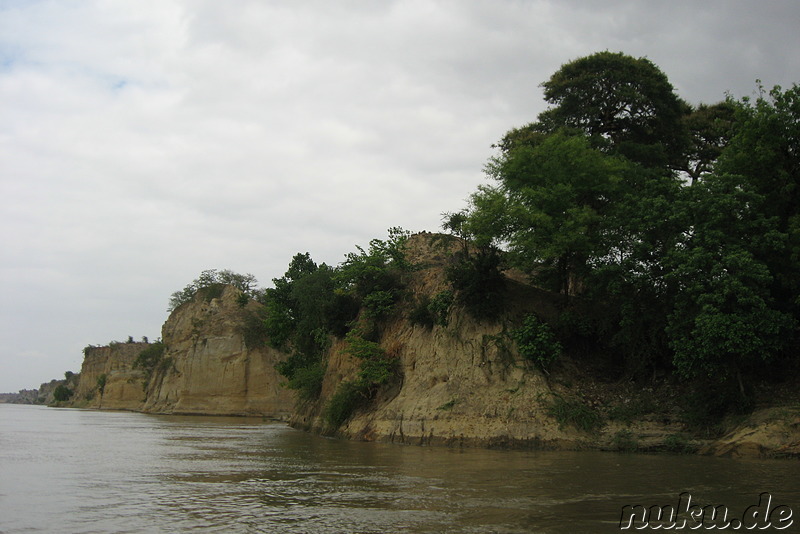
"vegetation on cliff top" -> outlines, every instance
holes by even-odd
[[[410,268],[403,252],[409,233],[399,228],[391,228],[387,240],[374,239],[367,250],[357,246],[358,251],[348,254],[344,262],[336,267],[315,264],[308,253],[296,254],[284,276],[273,280],[274,287],[266,290],[263,297],[266,309],[265,330],[271,345],[289,353],[289,357],[275,367],[287,380],[286,386],[297,391],[301,400],[313,400],[319,396],[324,375],[323,357],[332,337],[346,338],[353,355],[362,359],[359,379],[351,384],[344,384],[330,402],[327,413],[337,409],[337,415],[327,417],[333,425],[358,405],[356,401],[371,398],[375,388],[389,381],[386,373],[393,369],[377,350],[367,354],[355,347],[377,346],[382,322],[392,314],[396,304],[403,298],[404,275]]]

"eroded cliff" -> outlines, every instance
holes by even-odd
[[[79,381],[73,396],[73,405],[100,409],[141,410],[145,396],[142,386],[142,371],[133,367],[134,362],[143,349],[149,347],[147,343],[136,342],[132,343],[113,343],[107,346],[90,346],[85,348]]]
[[[259,305],[241,306],[238,301],[239,292],[234,287],[226,287],[217,298],[207,298],[201,294],[172,313],[162,328],[162,342],[158,344],[136,343],[119,343],[101,347],[88,347],[85,352],[80,381],[73,399],[74,406],[104,409],[116,409],[168,414],[249,415],[281,419],[287,419],[293,407],[292,393],[280,385],[282,381],[273,366],[286,356],[268,347],[246,347],[244,331],[248,316]],[[163,346],[163,351],[148,362],[135,363],[144,350]]]
[[[234,287],[226,287],[218,298],[206,298],[201,294],[172,313],[162,328],[162,336],[166,351],[147,388],[147,399],[142,410],[147,412],[164,413],[229,415],[255,415],[281,419],[288,418],[293,406],[292,392],[280,386],[282,380],[273,367],[286,356],[268,347],[247,347],[244,330],[249,316],[260,306],[253,302],[243,307],[238,301],[239,293]]]
[[[346,339],[330,336],[330,345],[321,360],[325,371],[318,399],[299,403],[274,367],[289,355],[269,347],[263,338],[246,342],[248,329],[263,319],[264,306],[252,301],[243,305],[240,292],[229,285],[219,292],[200,293],[170,314],[162,329],[163,351],[148,363],[134,364],[142,351],[155,344],[125,343],[87,349],[74,403],[80,406],[171,414],[253,415],[285,420],[297,428],[354,439],[457,446],[630,450],[701,450],[709,454],[740,456],[797,456],[800,436],[796,410],[777,410],[766,416],[755,415],[716,442],[693,433],[671,407],[670,383],[648,394],[660,401],[646,409],[630,410],[642,400],[630,392],[641,387],[628,383],[626,391],[606,389],[566,354],[554,374],[547,374],[520,356],[509,330],[528,312],[549,321],[558,313],[559,297],[525,284],[523,276],[507,271],[505,281],[506,315],[499,321],[477,321],[462,307],[453,304],[442,324],[421,325],[409,319],[411,303],[449,289],[444,270],[454,251],[430,234],[414,235],[407,244],[407,258],[414,266],[405,280],[403,303],[380,322],[378,341],[382,350],[397,362],[395,376],[340,424],[333,427],[324,414],[341,384],[358,376],[360,362],[346,350]],[[577,423],[558,411],[579,409],[595,418],[590,428]]]

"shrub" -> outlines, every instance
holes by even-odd
[[[474,318],[491,320],[495,319],[503,312],[504,276],[499,270],[499,257],[495,251],[483,251],[469,257],[465,257],[447,269],[447,277],[456,293],[456,298]]]
[[[398,350],[393,350],[391,354],[387,354],[377,343],[366,340],[353,331],[347,333],[345,352],[361,360],[359,371],[357,379],[342,383],[329,401],[323,414],[327,423],[333,427],[338,428],[352,415],[353,411],[373,398],[380,386],[388,383],[397,373],[397,359],[395,354]]]
[[[153,373],[157,368],[161,369],[160,365],[164,354],[166,350],[166,345],[162,342],[158,341],[143,349],[134,361],[133,366],[134,369],[142,369],[145,375],[143,386],[146,390]],[[170,363],[171,366],[171,358]]]
[[[695,451],[695,447],[691,444],[686,436],[682,434],[669,434],[664,440],[664,447],[667,451],[679,454],[688,454]]]
[[[450,308],[454,300],[454,295],[452,290],[444,290],[431,297],[425,296],[421,297],[414,307],[409,315],[409,319],[412,323],[431,328],[435,325],[447,327]]]
[[[621,421],[629,425],[635,420],[647,414],[652,413],[658,409],[653,398],[649,395],[644,395],[633,399],[626,403],[613,406],[608,412],[609,419]]]
[[[96,386],[97,384],[97,390],[101,396],[104,394],[104,390],[107,380],[107,376],[106,374],[102,374],[97,377]]]
[[[455,296],[451,290],[443,290],[435,295],[430,301],[428,305],[428,309],[433,319],[434,323],[440,326],[447,326],[449,312]]]
[[[395,296],[393,291],[377,290],[366,295],[363,300],[362,304],[364,308],[364,314],[366,318],[377,320],[388,316],[392,311],[395,301]]]
[[[209,285],[198,289],[197,294],[201,295],[206,302],[210,302],[215,299],[221,298],[225,288],[225,284],[219,283],[213,283]]]
[[[367,394],[362,384],[358,381],[347,381],[340,384],[333,396],[330,399],[323,413],[324,420],[332,427],[336,428],[340,427],[343,423],[349,419],[353,412],[367,400]]]
[[[320,394],[325,373],[325,369],[321,363],[313,363],[306,366],[294,369],[291,379],[287,383],[288,388],[298,391],[298,397],[303,400],[312,400],[318,398]]]
[[[63,384],[59,384],[55,389],[53,395],[55,401],[61,402],[69,400],[73,396],[73,391]]]
[[[219,271],[215,269],[203,271],[200,276],[181,290],[175,292],[171,295],[168,307],[168,312],[172,312],[185,303],[190,301],[200,289],[208,289],[204,295],[207,300],[220,297],[225,285],[232,285],[249,297],[256,298],[260,295],[254,284],[258,282],[252,274],[242,275],[226,269]]]
[[[429,307],[431,299],[427,295],[423,295],[417,302],[409,314],[409,321],[413,324],[425,327],[431,329],[435,323],[435,319]]]
[[[248,349],[258,348],[266,345],[269,339],[268,330],[263,314],[250,313],[245,318],[242,332],[245,345]]]
[[[350,329],[360,310],[360,301],[354,296],[340,291],[336,291],[331,302],[325,311],[325,326],[330,330],[332,334],[338,337],[344,337]]]
[[[600,428],[603,423],[601,416],[595,411],[578,400],[568,400],[557,395],[552,402],[546,405],[546,410],[548,414],[556,419],[561,429],[570,424],[580,430],[587,432],[592,432]]]
[[[524,320],[522,326],[511,333],[512,337],[516,342],[520,353],[524,358],[532,362],[541,370],[547,371],[552,363],[558,358],[562,351],[562,347],[555,337],[551,329],[534,315],[527,315]]]

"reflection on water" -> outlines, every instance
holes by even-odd
[[[770,491],[776,502],[789,505],[800,515],[800,464],[795,461],[740,461],[695,457],[530,451],[461,450],[340,441],[314,436],[277,424],[255,419],[157,416],[127,413],[68,410],[26,406],[0,405],[0,532],[337,532],[521,532],[618,532],[621,507],[627,504],[661,505],[676,504],[680,493],[689,491],[698,502],[725,505],[737,514],[758,501],[759,492]]]

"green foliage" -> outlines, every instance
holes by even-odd
[[[416,303],[410,312],[408,318],[411,323],[417,325],[427,328],[432,328],[434,324],[434,318],[429,308],[431,300],[429,296],[423,294]]]
[[[678,454],[689,454],[695,452],[696,447],[692,445],[687,437],[683,434],[676,434],[669,434],[664,440],[664,447],[666,451]]]
[[[686,377],[718,374],[722,372],[736,373],[768,362],[784,350],[796,323],[792,317],[775,306],[771,291],[774,280],[769,267],[761,258],[769,249],[783,247],[783,237],[775,226],[775,221],[754,208],[761,202],[761,196],[735,175],[711,175],[691,189],[688,202],[693,214],[693,230],[667,258],[673,270],[666,276],[681,286],[667,329],[674,352],[674,363],[679,372]]]
[[[133,363],[133,369],[142,369],[144,373],[144,377],[143,388],[146,389],[154,372],[158,369],[165,370],[172,366],[171,358],[169,365],[165,368],[160,367],[166,350],[166,346],[163,342],[157,341],[141,351]]]
[[[448,325],[448,318],[451,306],[454,300],[454,295],[452,291],[448,290],[444,290],[434,295],[428,304],[428,310],[433,318],[433,322],[438,325],[444,327]]]
[[[250,349],[258,348],[266,346],[270,338],[266,320],[265,311],[262,310],[258,312],[248,313],[245,318],[243,328],[243,339],[246,347]]]
[[[220,296],[225,285],[232,285],[250,297],[255,298],[259,295],[256,285],[257,281],[252,274],[239,274],[229,270],[220,270],[213,269],[203,271],[200,276],[181,290],[174,292],[171,296],[168,307],[168,312],[172,312],[180,306],[192,300],[199,290],[205,289],[204,296],[209,300]]]
[[[608,412],[608,418],[611,420],[621,421],[629,425],[633,422],[641,418],[645,415],[652,413],[657,410],[657,406],[650,395],[642,395],[631,399],[627,402],[615,405],[610,408]]]
[[[360,381],[346,381],[341,383],[328,402],[323,412],[323,417],[327,424],[332,428],[338,428],[351,417],[354,411],[364,404],[368,399],[364,386]]]
[[[494,320],[502,313],[505,284],[503,274],[499,271],[500,257],[494,249],[480,251],[473,255],[461,258],[447,269],[447,277],[455,292],[455,300],[464,307],[475,318],[481,320]]]
[[[264,320],[264,328],[270,344],[273,348],[282,349],[293,335],[296,325],[291,309],[284,303],[270,298],[269,290],[267,290],[266,317]]]
[[[439,410],[445,411],[450,410],[456,405],[457,401],[457,399],[452,399],[436,408]]]
[[[545,404],[547,414],[555,418],[561,428],[568,426],[572,426],[585,432],[593,432],[602,427],[604,423],[602,418],[599,413],[578,400],[569,400],[559,396],[555,396],[552,402]]]
[[[107,380],[107,375],[104,373],[97,377],[96,384],[97,390],[101,396],[104,394],[104,391]]]
[[[346,343],[344,351],[352,356],[361,360],[358,374],[355,380],[343,382],[328,402],[324,411],[323,416],[328,424],[333,428],[337,428],[347,420],[357,408],[364,405],[372,399],[380,387],[388,383],[397,375],[398,369],[397,360],[395,356],[388,354],[376,343],[365,339],[352,330],[346,337]]]
[[[427,328],[431,328],[435,325],[446,327],[448,323],[449,312],[454,300],[454,293],[450,290],[444,290],[431,297],[424,295],[420,298],[411,311],[409,315],[409,320],[413,323]]]
[[[486,166],[486,175],[496,183],[478,187],[465,210],[445,215],[444,227],[464,241],[464,262],[449,269],[458,302],[471,309],[480,308],[480,294],[489,290],[474,274],[485,271],[467,263],[470,251],[502,247],[504,263],[528,273],[538,286],[565,294],[564,307],[584,316],[573,324],[588,326],[561,338],[570,352],[602,354],[608,366],[634,377],[647,376],[659,369],[677,372],[679,378],[712,382],[726,400],[711,412],[740,409],[748,404],[749,380],[779,376],[784,369],[797,368],[800,315],[800,88],[760,90],[757,97],[693,108],[677,97],[667,78],[650,60],[604,51],[564,64],[543,86],[550,107],[532,124],[510,130],[497,146],[501,150]],[[419,319],[431,322],[419,308]]]
[[[69,400],[73,396],[73,391],[64,384],[59,384],[55,389],[53,395],[55,401],[62,402]]]
[[[391,291],[377,290],[366,295],[362,302],[365,317],[369,319],[378,320],[387,317],[393,310],[396,299],[395,292]]]
[[[249,295],[245,293],[240,293],[237,298],[237,303],[239,307],[244,308],[249,303],[251,299]]]
[[[344,337],[351,327],[358,315],[360,308],[359,300],[353,295],[337,290],[334,294],[329,306],[326,311],[325,318],[325,327],[334,335],[338,337]]]
[[[690,427],[707,432],[711,435],[716,435],[722,429],[721,422],[726,415],[733,414],[741,415],[751,410],[753,406],[752,393],[749,385],[743,385],[744,391],[738,386],[737,382],[724,374],[717,376],[709,378],[701,377],[693,381],[691,391],[683,400],[683,418]]]
[[[304,400],[313,400],[319,397],[325,373],[325,368],[318,362],[314,362],[302,367],[297,368],[293,370],[291,378],[287,383],[287,387],[297,391],[299,399]]]
[[[591,138],[595,145],[616,153],[645,166],[658,167],[674,164],[686,149],[682,120],[689,106],[677,97],[666,75],[654,64],[646,58],[634,58],[621,53],[603,51],[566,63],[543,84],[545,100],[554,106],[539,115],[538,130],[549,132],[564,126],[578,129]]]
[[[512,331],[511,336],[516,342],[520,354],[526,359],[532,362],[542,371],[547,371],[552,364],[561,354],[562,348],[549,326],[539,320],[536,316],[531,314],[525,317],[522,326]]]
[[[735,116],[736,105],[729,100],[712,105],[702,104],[684,116],[682,121],[688,137],[688,144],[681,163],[678,168],[689,176],[693,185],[699,180],[711,172],[715,163],[734,134]]]
[[[66,371],[64,374],[65,380],[70,380],[74,375],[74,373],[70,371]]]
[[[348,332],[345,338],[346,343],[344,352],[358,359],[363,360],[379,359],[383,357],[385,352],[378,343],[364,339],[356,330]]]
[[[159,362],[157,368],[158,372],[165,372],[174,368],[174,359],[171,357],[163,357]]]

